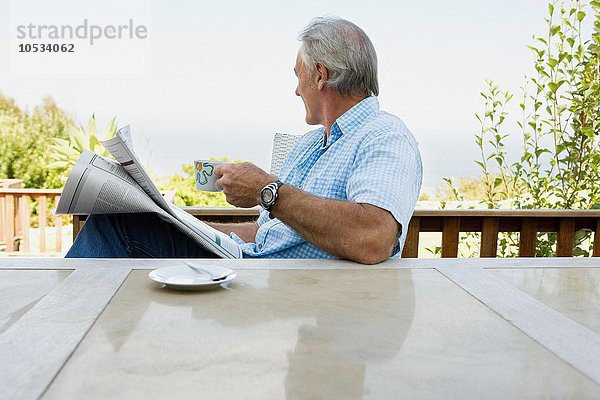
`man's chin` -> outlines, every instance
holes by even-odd
[[[310,117],[306,116],[305,121],[308,125],[318,125],[319,123],[319,122],[312,120]]]

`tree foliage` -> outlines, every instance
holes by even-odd
[[[62,186],[61,171],[46,168],[50,162],[50,152],[48,152],[48,144],[55,138],[67,139],[69,129],[74,125],[71,117],[58,107],[53,99],[49,97],[45,98],[42,105],[35,107],[33,111],[21,110],[15,103],[13,99],[0,95],[0,178],[22,179],[25,187],[38,188],[58,188]]]
[[[95,115],[91,116],[86,126],[76,124],[66,112],[60,109],[51,97],[44,99],[42,106],[35,107],[32,111],[23,110],[16,105],[14,99],[0,94],[0,178],[22,179],[25,187],[32,188],[61,188],[83,150],[89,150],[106,157],[112,158],[99,141],[115,136],[116,124],[114,117],[101,132],[97,130]],[[160,190],[175,190],[174,202],[181,206],[229,206],[222,191],[214,193],[198,191],[195,187],[195,176],[193,164],[182,165],[182,173],[176,173],[159,184]],[[230,161],[226,158],[211,158],[211,160]]]

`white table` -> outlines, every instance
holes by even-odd
[[[150,269],[177,264],[177,260],[85,260],[0,258],[0,399],[109,399],[186,398],[218,399],[491,398],[600,398],[600,259],[541,259],[399,260],[368,267],[342,261],[298,260],[210,260],[238,271],[238,278],[226,289],[204,292],[180,292],[159,287],[147,278]]]

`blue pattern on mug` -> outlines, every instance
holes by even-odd
[[[200,170],[196,169],[196,182],[201,185],[204,185],[208,183],[208,178],[213,175],[214,170],[214,166],[210,164],[206,163],[198,163],[197,162],[196,167],[200,166]]]

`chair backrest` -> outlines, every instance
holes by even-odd
[[[282,165],[286,157],[297,142],[301,136],[292,134],[284,133],[275,133],[273,140],[273,146],[271,162],[271,168],[270,173],[274,175],[278,175],[280,171]]]

